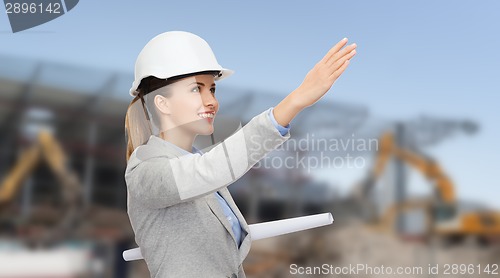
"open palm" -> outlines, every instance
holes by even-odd
[[[327,92],[342,73],[344,72],[348,65],[350,60],[356,53],[355,47],[358,46],[354,43],[345,47],[346,48],[341,49],[347,42],[346,38],[337,43],[334,47],[332,47],[324,57],[310,70],[296,92],[296,96],[300,103],[305,107],[311,106],[321,98]]]

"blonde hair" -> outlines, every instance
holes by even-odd
[[[127,162],[131,154],[132,154],[136,147],[144,143],[148,138],[145,138],[149,131],[146,130],[149,124],[146,119],[143,115],[144,111],[138,111],[141,106],[135,105],[137,101],[140,101],[140,96],[136,96],[131,102],[128,107],[127,112],[125,118],[125,132],[127,140],[126,157]]]
[[[147,141],[152,134],[151,126],[144,102],[144,95],[174,82],[170,81],[172,80],[160,79],[150,75],[142,80],[137,90],[138,92],[137,96],[132,100],[127,109],[125,120],[125,131],[127,143],[126,154],[126,160],[128,161],[135,148],[147,142]],[[156,110],[151,110],[151,103],[148,107],[154,119],[157,119]],[[150,97],[154,100],[154,95]]]

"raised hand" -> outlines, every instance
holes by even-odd
[[[274,116],[276,120],[280,125],[285,126],[303,109],[314,104],[330,89],[333,84],[344,71],[347,67],[351,58],[356,54],[356,44],[354,43],[343,48],[347,43],[347,39],[345,38],[332,47],[324,57],[309,71],[301,85],[281,101],[273,110]]]
[[[346,38],[337,43],[334,47],[332,47],[324,57],[309,71],[299,88],[293,92],[297,100],[297,103],[302,104],[304,108],[312,105],[316,102],[330,89],[333,84],[344,71],[347,67],[351,58],[356,54],[356,44],[354,43],[345,47],[346,48],[341,49],[347,42]]]

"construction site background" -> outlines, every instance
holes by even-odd
[[[428,276],[432,266],[439,266],[440,275],[446,276],[445,270],[473,272],[475,277],[491,275],[497,271],[498,246],[495,240],[500,231],[498,218],[491,218],[490,228],[480,226],[476,232],[463,228],[450,236],[427,226],[429,221],[438,223],[432,214],[426,212],[445,196],[453,196],[452,204],[470,211],[485,211],[489,206],[479,202],[474,203],[455,195],[453,179],[445,174],[445,167],[438,168],[444,173],[435,173],[440,160],[424,153],[425,149],[436,144],[445,144],[449,137],[473,135],[480,131],[479,123],[466,119],[419,118],[411,121],[381,121],[370,115],[368,108],[362,105],[324,102],[301,114],[292,125],[292,139],[263,160],[229,188],[249,224],[330,211],[336,220],[333,225],[254,242],[244,266],[248,277],[330,276],[375,277],[383,270],[414,267],[403,275],[410,277]],[[1,76],[0,89],[2,154],[0,163],[2,182],[0,190],[1,211],[0,278],[20,273],[33,277],[64,275],[71,277],[149,277],[144,261],[125,262],[120,255],[124,250],[137,247],[126,212],[126,187],[123,176],[126,164],[123,122],[128,100],[117,96],[118,92],[124,91],[129,75],[110,74],[99,92],[83,92],[73,88],[44,83],[41,76],[53,75],[63,70],[68,74],[94,73],[94,69],[74,68],[55,63],[44,63],[3,56],[0,64],[9,66],[23,64],[32,71],[25,80]],[[221,105],[215,136],[217,143],[229,136],[240,124],[244,124],[260,111],[275,104],[280,96],[269,92],[248,92],[244,89],[222,87],[218,93]],[[349,175],[349,171],[356,171],[357,181],[344,190],[336,184],[314,179],[318,169]],[[425,193],[418,196],[409,192],[408,187],[414,186],[408,176],[419,172],[424,178]],[[415,199],[422,200],[421,205],[395,210],[398,204],[406,204]],[[209,147],[209,137],[199,137],[196,143],[200,148]],[[384,135],[393,134],[389,145],[384,143]],[[363,265],[369,272],[357,269]]]
[[[499,189],[497,180],[500,148],[498,66],[500,62],[499,1],[325,1],[314,3],[310,1],[236,1],[215,5],[211,2],[173,1],[138,2],[110,1],[81,1],[70,11],[56,19],[26,31],[11,33],[8,16],[0,17],[0,235],[0,277],[97,277],[144,278],[150,276],[143,260],[125,262],[121,252],[137,247],[126,211],[127,203],[124,123],[136,55],[153,35],[174,29],[190,31],[208,40],[221,63],[236,71],[234,75],[218,83],[216,96],[221,105],[215,121],[214,141],[219,142],[257,114],[277,104],[300,84],[309,69],[343,36],[357,44],[356,57],[325,97],[291,121],[291,138],[228,188],[249,224],[320,213],[332,212],[334,224],[254,242],[243,266],[248,277],[499,277]],[[195,144],[202,149],[211,145],[211,136],[199,136]]]

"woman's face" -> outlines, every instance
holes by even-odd
[[[170,85],[171,86],[171,97],[165,98],[168,114],[166,126],[168,129],[173,128],[178,128],[185,132],[194,135],[208,135],[212,134],[214,130],[213,123],[216,114],[219,108],[219,104],[215,96],[215,84],[214,77],[209,74],[202,74],[181,79]]]

